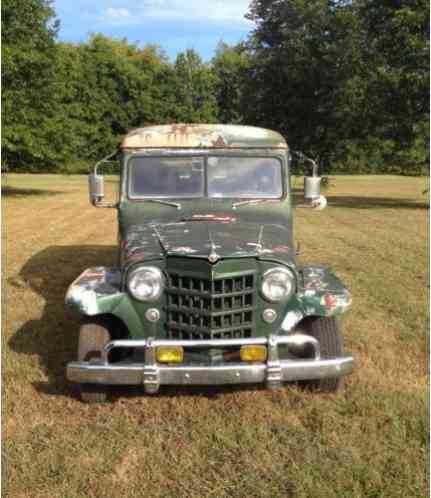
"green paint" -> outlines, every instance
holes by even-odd
[[[168,293],[164,292],[159,301],[144,303],[132,298],[127,289],[127,275],[132,268],[147,263],[158,267],[167,275],[177,275],[210,282],[219,279],[234,279],[238,274],[250,273],[254,275],[256,291],[253,298],[253,314],[252,335],[263,336],[272,333],[288,333],[305,316],[332,316],[345,312],[351,304],[350,294],[340,281],[327,268],[317,266],[300,269],[296,262],[292,231],[292,207],[290,187],[289,149],[273,147],[276,135],[265,135],[273,142],[266,142],[266,148],[257,148],[262,142],[253,142],[253,136],[244,134],[243,148],[232,149],[233,138],[229,138],[229,147],[179,150],[174,148],[125,148],[121,155],[122,168],[120,200],[118,206],[118,223],[120,250],[120,268],[99,268],[87,270],[70,286],[65,302],[75,310],[85,315],[113,314],[125,323],[132,338],[167,337]],[[231,207],[234,202],[243,199],[168,199],[181,204],[181,209],[161,204],[129,199],[127,191],[130,158],[136,155],[159,156],[176,156],[180,154],[187,157],[194,155],[257,157],[277,157],[282,163],[283,198],[274,201]],[[296,278],[296,288],[291,298],[284,302],[274,304],[265,300],[260,291],[263,273],[274,266],[288,267]],[[155,326],[145,318],[145,312],[152,306],[161,312],[161,320]],[[264,323],[262,313],[267,307],[277,311],[277,319],[271,324]],[[213,251],[218,255],[218,262],[210,263],[208,258]],[[239,133],[241,127],[235,127],[235,133]],[[227,129],[223,136],[228,140]]]

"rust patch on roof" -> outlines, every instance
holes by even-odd
[[[121,144],[121,148],[139,149],[144,148],[245,148],[249,147],[276,148],[287,148],[286,142],[282,135],[274,131],[250,126],[210,124],[172,124],[170,125],[150,126],[133,130],[126,135]]]

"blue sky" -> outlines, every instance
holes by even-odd
[[[194,48],[204,60],[210,59],[219,40],[232,44],[244,39],[253,28],[253,24],[244,19],[250,0],[54,0],[54,7],[61,24],[59,35],[60,40],[74,42],[87,41],[91,32],[99,32],[115,38],[124,38],[143,47],[146,43],[159,44],[173,60],[177,53],[188,48]]]

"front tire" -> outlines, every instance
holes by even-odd
[[[102,350],[106,343],[110,341],[111,337],[107,323],[100,319],[95,318],[91,319],[86,319],[81,325],[79,334],[78,355],[78,361],[90,361],[100,359]],[[86,403],[103,403],[107,401],[108,393],[108,386],[97,384],[80,384],[80,399]]]
[[[321,357],[323,359],[329,359],[338,357],[343,355],[343,340],[339,320],[333,317],[312,317],[307,319],[301,324],[301,328],[305,333],[310,335],[319,341]],[[336,378],[327,378],[309,381],[304,382],[305,387],[314,391],[327,392],[327,393],[336,392],[342,385],[343,379],[338,377]]]

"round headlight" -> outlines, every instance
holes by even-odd
[[[131,272],[128,277],[128,288],[133,297],[138,300],[145,301],[153,301],[159,299],[163,291],[164,285],[164,277],[161,271],[156,267],[138,267]]]
[[[288,270],[282,267],[278,267],[269,270],[264,274],[262,284],[262,294],[269,302],[278,302],[287,299],[291,295],[294,290],[294,275]]]

